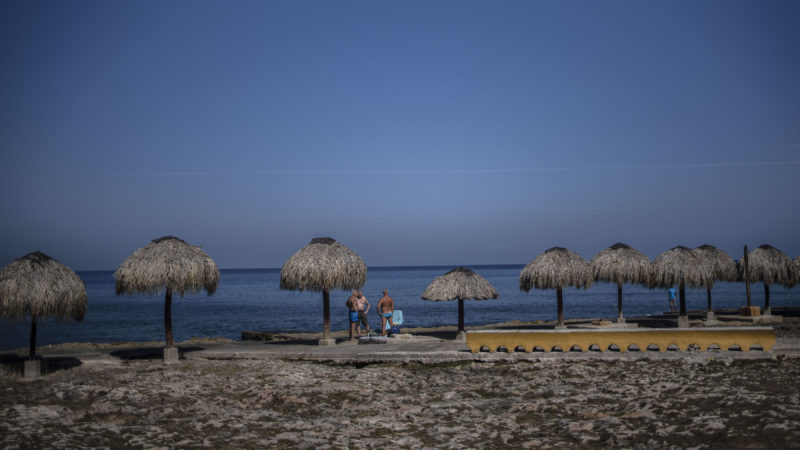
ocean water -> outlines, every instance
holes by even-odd
[[[221,337],[240,339],[242,330],[287,331],[322,331],[322,295],[318,292],[283,291],[279,289],[280,269],[254,269],[250,270],[222,270],[218,291],[211,296],[201,294],[184,297],[174,296],[172,310],[174,336],[177,342],[193,337]],[[138,342],[164,339],[164,296],[114,296],[113,271],[77,272],[86,284],[89,300],[88,312],[82,322],[51,320],[40,321],[36,345],[70,342]],[[371,325],[377,328],[380,319],[373,311],[383,289],[389,289],[398,309],[404,310],[405,327],[455,325],[457,321],[457,301],[433,302],[422,300],[419,296],[433,279],[449,271],[452,267],[381,267],[369,269],[367,282],[362,289],[372,306],[369,316]],[[554,320],[556,316],[556,293],[552,290],[532,290],[526,294],[518,289],[518,278],[523,265],[471,266],[498,290],[499,298],[495,300],[465,301],[465,322],[467,326],[518,320]],[[616,284],[596,283],[588,290],[564,289],[565,318],[613,318],[617,316]],[[669,309],[665,290],[626,285],[623,289],[624,316],[659,314]],[[28,320],[0,320],[0,350],[27,347],[31,325]],[[747,303],[744,283],[718,282],[712,292],[713,308],[737,308]],[[347,309],[344,304],[350,292],[331,291],[331,329],[347,330]],[[800,288],[790,289],[772,285],[770,292],[771,306],[800,306]],[[687,289],[687,309],[704,310],[707,302],[705,289]],[[754,282],[751,286],[753,305],[763,305],[764,294],[763,285]]]

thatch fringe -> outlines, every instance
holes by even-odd
[[[578,254],[565,248],[553,247],[538,256],[521,271],[519,281],[519,288],[527,292],[532,288],[543,289],[562,289],[567,286],[573,286],[586,289],[592,285],[593,281],[591,264]]]
[[[702,287],[707,285],[711,276],[709,270],[701,262],[697,254],[689,248],[682,246],[678,246],[663,253],[656,258],[653,263],[653,276],[651,279],[650,287],[668,288],[672,286],[677,286],[684,285],[692,287]]]
[[[496,291],[485,278],[470,269],[460,266],[455,268],[443,275],[435,278],[429,285],[421,295],[422,299],[433,301],[446,301],[458,299],[467,300],[467,299],[478,300],[497,299],[498,295]]]
[[[710,289],[713,288],[714,281],[718,280],[725,281],[738,281],[738,275],[736,263],[731,256],[722,250],[707,244],[697,247],[693,250],[699,258],[701,263],[709,272],[710,276],[707,281],[706,287]]]
[[[598,281],[612,282],[621,285],[627,282],[636,284],[649,285],[650,280],[652,273],[652,264],[649,258],[637,250],[625,244],[618,243],[596,254],[590,262],[592,267],[593,278]]]
[[[284,264],[281,270],[280,288],[290,290],[330,291],[335,288],[346,290],[357,289],[364,285],[367,275],[367,267],[363,260],[353,251],[331,238],[314,238],[311,242],[291,256]]]
[[[36,251],[15,260],[0,269],[0,315],[7,319],[47,317],[66,319],[82,320],[88,308],[88,298],[84,283],[70,268],[41,252]]]
[[[798,281],[793,261],[784,253],[778,249],[769,245],[765,244],[748,252],[749,278],[751,282],[761,282],[768,286],[774,284],[780,284],[788,287],[792,287],[798,283]],[[738,273],[740,279],[744,279],[744,266],[742,258],[737,265]]]
[[[172,236],[166,236],[154,240],[145,246],[138,249],[122,263],[114,274],[117,295],[124,294],[131,295],[141,293],[148,295],[160,294],[167,288],[183,297],[187,293],[196,293],[205,289],[210,296],[216,291],[220,277],[218,268],[214,260],[203,251],[201,247],[191,245],[180,239]]]

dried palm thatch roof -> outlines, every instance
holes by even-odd
[[[68,267],[43,253],[37,251],[17,259],[0,269],[0,315],[8,319],[23,318],[29,315],[34,318],[39,317],[49,317],[82,320],[88,307],[88,297],[83,281]]]
[[[768,286],[772,284],[779,284],[791,287],[798,283],[792,260],[785,253],[774,247],[765,244],[748,252],[749,278],[751,282],[761,282]],[[738,266],[739,277],[744,278],[744,266],[741,260]]]
[[[483,277],[470,269],[463,267],[456,267],[442,276],[436,277],[424,291],[421,297],[426,300],[435,301],[443,301],[459,299],[465,300],[467,299],[478,300],[497,299],[498,295],[496,291],[488,281]]]
[[[663,253],[656,258],[653,263],[653,274],[650,285],[651,288],[657,287],[666,288],[676,285],[687,285],[693,287],[699,287],[706,286],[710,277],[710,272],[702,262],[696,253],[687,247],[681,246],[677,246]]]
[[[124,294],[130,295],[141,293],[149,295],[160,294],[164,288],[182,296],[186,293],[195,293],[205,289],[209,295],[216,291],[220,277],[217,265],[200,247],[191,245],[180,239],[173,236],[166,236],[154,240],[145,246],[138,249],[122,263],[114,274],[117,295]]]
[[[531,288],[544,289],[562,289],[567,286],[574,286],[578,288],[589,288],[593,282],[593,278],[591,264],[578,254],[565,248],[553,247],[538,256],[521,271],[519,281],[520,289],[528,292]]]
[[[736,264],[732,257],[722,250],[707,244],[698,247],[693,250],[700,259],[701,263],[705,266],[710,273],[710,277],[707,281],[707,288],[713,288],[714,280],[729,281],[737,281],[738,279]]]
[[[652,265],[649,258],[637,250],[623,243],[617,243],[595,255],[591,261],[592,271],[594,279],[600,281],[613,282],[619,285],[629,282],[639,284],[648,285],[652,274]]]
[[[346,290],[360,288],[366,282],[367,268],[363,260],[353,251],[331,238],[315,238],[293,255],[285,262],[281,270],[280,288],[291,290],[329,291],[335,288]]]

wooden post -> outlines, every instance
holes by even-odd
[[[679,287],[680,304],[679,308],[680,308],[679,316],[685,316],[687,315],[686,306],[685,287],[684,283],[681,283]]]
[[[33,316],[32,319],[30,339],[29,356],[30,362],[35,360],[36,339],[37,329],[37,320],[36,316]]]
[[[712,303],[711,288],[709,287],[707,287],[707,312],[713,312],[712,309]]]
[[[465,331],[464,320],[464,301],[462,298],[458,298],[458,331],[461,332]]]
[[[557,292],[557,299],[558,321],[558,325],[564,325],[563,304],[563,298],[562,289],[558,287]]]
[[[323,313],[324,317],[323,322],[323,339],[330,339],[330,296],[328,290],[323,290]]]
[[[749,276],[748,248],[745,244],[744,249],[744,269],[746,290],[746,294],[747,306],[752,306],[751,301],[750,281]]]
[[[172,293],[170,288],[166,288],[165,305],[164,313],[165,329],[165,334],[166,348],[172,348],[174,343],[173,337],[172,326],[171,309]]]
[[[622,284],[618,282],[618,287],[617,291],[618,295],[618,316],[621,320],[623,317],[622,294]]]
[[[770,315],[770,303],[769,288],[769,284],[765,282],[764,285],[765,292],[765,296],[764,311],[761,313],[765,315]]]

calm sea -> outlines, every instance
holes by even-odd
[[[279,269],[255,269],[251,270],[222,270],[219,288],[213,296],[199,295],[173,298],[173,328],[176,342],[193,337],[221,337],[239,339],[243,330],[286,331],[322,331],[322,295],[318,292],[283,291],[279,289]],[[37,345],[71,342],[118,342],[164,340],[163,296],[114,296],[113,271],[77,272],[86,284],[89,300],[88,312],[82,322],[49,320],[42,321],[38,329]],[[398,309],[404,310],[405,326],[426,326],[455,325],[457,321],[457,302],[432,302],[421,300],[420,295],[433,279],[449,271],[451,267],[382,267],[369,269],[367,283],[362,289],[374,308],[384,289],[389,289]],[[518,289],[518,278],[523,265],[475,266],[470,267],[486,278],[500,294],[497,300],[465,301],[465,321],[467,326],[516,320],[552,320],[556,319],[555,290],[536,290],[526,293]],[[616,318],[616,284],[596,283],[586,291],[569,288],[564,291],[565,318]],[[665,290],[626,285],[623,289],[623,302],[626,316],[658,314],[669,309]],[[0,350],[27,347],[31,325],[27,321],[1,321]],[[714,308],[737,308],[746,303],[745,284],[718,282],[712,292]],[[331,292],[331,325],[334,330],[347,330],[346,291]],[[800,287],[791,290],[780,286],[771,286],[771,306],[800,306]],[[706,289],[687,289],[687,306],[689,310],[704,310],[706,305]],[[751,285],[754,305],[763,305],[764,292],[761,283]],[[370,311],[370,324],[379,324],[377,315]]]

